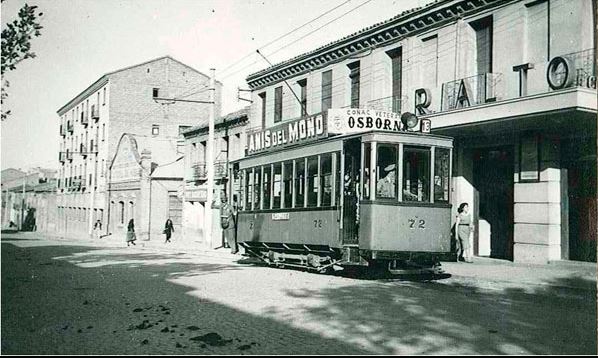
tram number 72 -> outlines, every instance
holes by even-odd
[[[423,229],[427,228],[425,226],[426,223],[425,220],[421,219],[408,219],[409,227],[411,229]]]

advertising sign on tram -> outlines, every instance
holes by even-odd
[[[392,112],[381,111],[372,109],[344,108],[346,109],[328,109],[328,116],[329,121],[328,130],[330,134],[341,134],[360,133],[375,130],[398,132],[405,131],[404,125],[401,121],[401,114]]]

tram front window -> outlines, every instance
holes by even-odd
[[[307,206],[312,207],[317,206],[318,186],[318,156],[313,156],[308,158],[308,167],[307,178],[308,182],[307,191],[308,198],[307,199]]]
[[[263,167],[263,209],[270,209],[271,189],[271,169],[270,165]]]
[[[408,201],[429,202],[430,173],[430,150],[427,148],[409,147],[405,146],[404,149],[403,176],[403,200]]]
[[[320,163],[321,165],[320,187],[323,188],[321,202],[321,206],[328,206],[332,205],[331,201],[332,197],[332,158],[331,154],[321,155]]]
[[[386,146],[381,145],[378,148],[376,188],[376,198],[396,198],[396,174],[397,170],[396,165],[396,157],[397,159],[396,147]]]
[[[293,167],[293,162],[284,162],[284,177],[283,181],[284,183],[283,187],[284,197],[284,203],[283,208],[292,208],[292,189]]]
[[[305,183],[305,164],[304,159],[298,159],[296,161],[294,190],[295,194],[295,207],[299,208],[304,207]]]
[[[449,149],[437,148],[435,149],[434,172],[434,202],[449,202],[449,181],[450,159],[450,153]]]

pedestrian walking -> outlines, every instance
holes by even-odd
[[[472,263],[472,256],[470,248],[470,237],[473,231],[473,224],[472,219],[469,213],[469,207],[467,203],[461,203],[458,209],[458,214],[456,218],[456,222],[455,227],[458,246],[458,261],[462,255],[464,262]]]
[[[164,231],[163,229],[163,233],[167,236],[166,237],[165,243],[172,242],[170,241],[172,233],[172,232],[176,231],[174,229],[172,220],[169,217],[166,221]]]
[[[136,240],[135,230],[134,227],[134,221],[135,220],[131,219],[130,220],[127,227],[127,231],[126,238],[127,246],[130,246],[130,244],[136,245],[134,241]]]
[[[97,219],[93,227],[94,232],[94,236],[96,239],[100,239],[101,237],[102,224],[100,219]]]
[[[231,249],[231,253],[234,254],[238,252],[236,237],[236,217],[235,208],[230,205],[227,201],[226,195],[223,195],[221,199],[222,203],[220,211],[221,222],[221,226],[224,232],[226,240]]]

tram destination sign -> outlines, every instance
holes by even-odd
[[[247,155],[249,155],[275,149],[279,149],[288,146],[313,141],[328,136],[325,112],[310,116],[290,121],[271,127],[267,129],[248,133],[247,142]]]
[[[389,112],[371,109],[347,108],[342,109],[328,109],[328,116],[329,122],[328,131],[332,134],[341,134],[360,133],[375,130],[397,132],[401,132],[406,130],[401,120],[401,113]]]

